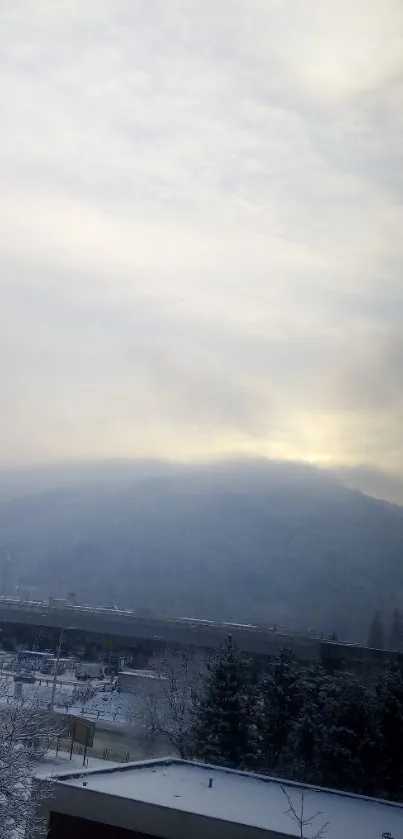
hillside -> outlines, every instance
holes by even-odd
[[[0,504],[0,547],[3,557],[10,550],[15,581],[38,585],[42,594],[64,595],[74,589],[81,601],[117,604],[143,611],[242,621],[265,621],[303,627],[309,625],[325,631],[335,630],[346,638],[362,639],[375,607],[387,610],[403,605],[403,510],[346,489],[326,473],[293,464],[243,461],[196,467],[150,464],[102,465],[59,473],[50,471],[45,482],[30,478],[23,492],[23,482],[7,497],[5,476]]]

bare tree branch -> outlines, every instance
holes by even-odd
[[[166,737],[182,758],[188,755],[192,700],[198,686],[199,676],[195,661],[188,651],[177,653],[171,653],[156,660],[151,667],[156,679],[150,682],[150,688],[144,691],[140,703],[140,708],[137,712],[151,735],[158,735]]]
[[[60,733],[62,726],[56,715],[48,714],[39,704],[35,695],[28,699],[21,697],[17,698],[11,695],[12,678],[0,678],[0,839],[15,839],[22,836],[26,839],[39,836],[41,826],[37,816],[39,802],[50,793],[46,784],[36,785],[33,778],[39,747],[43,738],[47,739]]]
[[[329,822],[325,822],[315,833],[308,837],[304,829],[308,827],[318,818],[323,815],[321,811],[317,811],[313,816],[305,817],[305,807],[306,795],[305,791],[300,792],[299,808],[296,807],[293,802],[290,794],[286,788],[282,785],[279,786],[288,803],[288,809],[284,811],[298,826],[299,834],[300,839],[323,839],[329,826]]]

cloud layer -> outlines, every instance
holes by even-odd
[[[403,280],[402,276],[403,184],[403,8],[399,0],[304,0],[230,0],[222,4],[192,0],[67,0],[7,1],[2,7],[0,85],[3,121],[0,139],[1,213],[0,270],[0,376],[2,397],[0,463],[10,465],[74,457],[157,456],[187,458],[242,452],[346,465],[363,464],[403,473]]]

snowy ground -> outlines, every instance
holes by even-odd
[[[83,757],[80,755],[72,755],[71,761],[67,753],[59,753],[56,758],[55,751],[49,751],[42,760],[39,761],[35,770],[35,777],[50,778],[57,774],[83,769]],[[120,765],[120,764],[90,756],[86,758],[85,769],[96,769],[109,768]]]
[[[132,694],[116,693],[103,693],[101,689],[95,696],[83,703],[79,702],[69,708],[69,712],[78,716],[84,716],[90,719],[113,722],[117,725],[125,725],[130,722],[134,721],[140,710],[140,703]]]
[[[95,768],[114,765],[129,761],[143,760],[172,755],[172,748],[165,738],[148,736],[138,714],[140,700],[132,695],[107,691],[104,682],[93,683],[71,682],[67,673],[65,679],[61,680],[55,695],[54,710],[62,714],[68,713],[89,718],[95,722],[94,741],[87,751],[85,768]],[[44,759],[39,761],[36,772],[40,777],[47,777],[62,772],[68,772],[83,768],[83,758],[84,746],[74,742],[72,760],[70,761],[70,750],[71,742],[68,737],[45,739],[41,746],[49,749]],[[50,701],[52,692],[52,683],[46,684],[46,679],[39,678],[35,684],[22,684],[22,699],[41,706],[46,709]],[[15,692],[15,685],[13,679],[0,680],[0,709],[13,702]],[[73,693],[78,688],[82,697],[73,704]]]
[[[95,733],[93,745],[89,751],[90,759],[101,758],[116,762],[154,758],[161,756],[172,755],[172,747],[165,738],[148,736],[141,719],[141,698],[130,694],[105,691],[105,682],[77,682],[70,679],[66,673],[64,679],[60,679],[55,697],[54,710],[62,714],[66,713],[85,717],[95,722]],[[35,684],[23,684],[23,698],[47,708],[52,695],[52,685],[44,683],[47,679],[39,677]],[[0,707],[7,704],[14,696],[14,683],[11,678],[5,693],[3,684],[0,690]],[[59,740],[60,749],[69,749],[68,739]],[[73,692],[79,688],[82,697],[73,702]],[[88,688],[95,694],[88,697]],[[75,743],[74,750],[82,749]],[[80,760],[80,755],[76,755],[76,759]]]
[[[69,672],[58,678],[54,702],[55,710],[106,722],[112,722],[118,726],[124,726],[138,719],[141,706],[140,700],[131,694],[112,692],[105,690],[105,681],[90,681],[84,682],[75,680],[73,673]],[[38,674],[35,684],[22,684],[22,696],[28,701],[35,700],[46,709],[51,699],[52,693],[52,679]],[[1,690],[0,704],[6,704],[14,695],[15,687],[11,678],[6,690]]]

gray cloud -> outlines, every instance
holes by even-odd
[[[0,140],[1,216],[0,277],[0,375],[3,399],[0,438],[0,462],[7,464],[71,457],[143,455],[193,457],[238,451],[343,464],[363,463],[403,472],[402,401],[402,129],[403,63],[400,40],[403,18],[400,0],[339,0],[298,2],[234,1],[225,4],[152,0],[38,2],[31,8],[15,0],[2,10],[0,71],[3,126]]]

